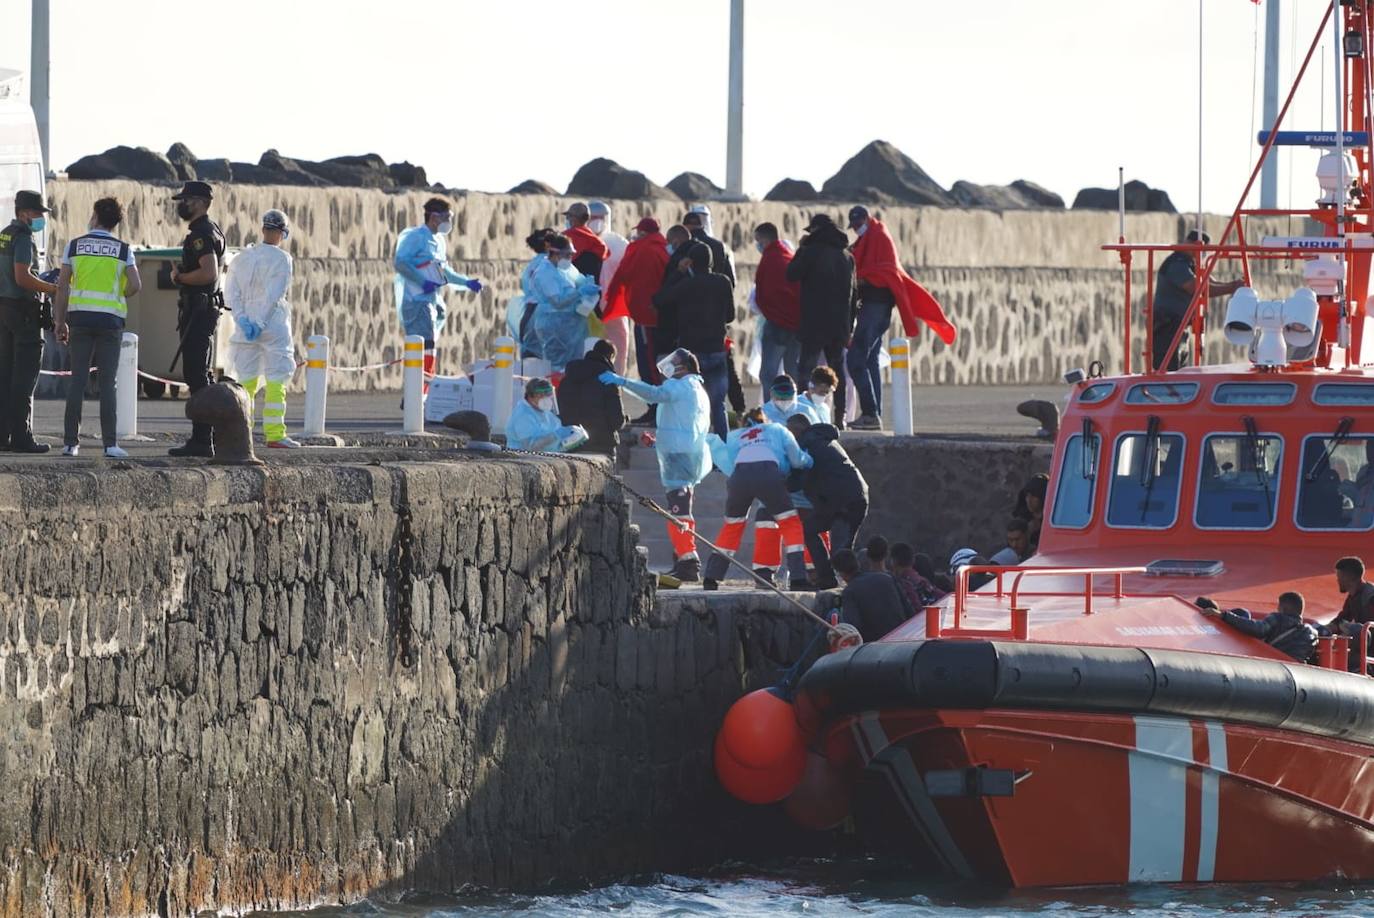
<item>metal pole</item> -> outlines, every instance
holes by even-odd
[[[1279,96],[1279,69],[1280,63],[1279,40],[1281,28],[1281,0],[1266,0],[1265,53],[1262,127],[1267,130],[1273,130],[1278,108]],[[1276,209],[1279,154],[1278,149],[1272,149],[1264,164],[1261,176],[1261,191],[1260,204],[1262,209]]]
[[[1204,62],[1203,45],[1203,5],[1202,0],[1198,0],[1198,190],[1198,203],[1196,217],[1195,228],[1200,235],[1202,231],[1202,219],[1203,207],[1202,203],[1203,185],[1203,66]]]
[[[50,29],[49,0],[32,0],[30,83],[31,105],[36,119],[45,177],[50,167],[49,69]]]
[[[728,99],[726,190],[730,198],[743,198],[742,170],[743,96],[744,10],[744,0],[731,0]]]
[[[1346,123],[1346,101],[1343,80],[1346,59],[1343,50],[1343,11],[1337,4],[1339,0],[1333,0],[1332,24],[1334,39],[1334,86],[1336,149],[1340,181],[1336,201],[1336,235],[1340,240],[1345,240],[1345,204],[1351,178],[1345,171],[1346,160],[1343,140]],[[1348,349],[1349,337],[1346,259],[1343,251],[1336,256],[1341,268],[1339,315],[1336,343],[1344,349]]]

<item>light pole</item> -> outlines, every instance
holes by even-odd
[[[1273,130],[1278,108],[1279,39],[1280,35],[1280,0],[1267,0],[1266,7],[1264,85],[1263,92],[1263,117],[1262,128],[1267,131]],[[1277,192],[1279,147],[1273,146],[1262,167],[1261,178],[1260,207],[1266,209],[1275,209],[1277,205]]]
[[[50,164],[49,71],[49,0],[32,0],[30,78],[31,104],[38,129],[44,174],[48,172]]]
[[[726,185],[727,196],[734,199],[743,199],[742,174],[743,88],[744,0],[731,0],[730,13],[730,38],[729,61]]]

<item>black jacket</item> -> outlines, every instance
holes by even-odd
[[[914,615],[914,609],[892,576],[884,572],[866,571],[859,574],[846,585],[841,595],[842,619],[856,627],[867,644],[884,636]]]
[[[701,262],[698,258],[698,268],[695,273],[661,289],[652,299],[658,311],[658,325],[655,331],[655,348],[658,353],[665,353],[677,347],[686,348],[698,356],[723,352],[728,325],[733,321],[735,311],[733,289],[725,275],[700,271]],[[688,246],[698,249],[702,246]]]
[[[587,430],[590,439],[584,451],[610,454],[618,441],[618,434],[626,423],[619,387],[604,385],[597,380],[601,373],[614,370],[610,362],[590,355],[569,362],[557,391],[560,418],[565,425],[579,424]]]
[[[706,245],[711,251],[711,265],[710,270],[714,273],[727,277],[732,288],[736,285],[736,278],[732,259],[722,240],[707,235],[704,230],[695,230],[692,234],[693,239]]]
[[[831,424],[812,424],[798,439],[799,446],[813,458],[814,463],[811,469],[794,471],[789,478],[789,490],[802,490],[815,505],[845,506],[859,500],[868,501],[868,490],[866,481],[839,442],[839,430]]]
[[[1301,617],[1276,611],[1261,619],[1253,619],[1245,609],[1222,611],[1221,618],[1230,626],[1244,633],[1261,639],[1275,648],[1301,662],[1308,662],[1315,654],[1317,633],[1315,628],[1303,621]]]
[[[846,344],[855,326],[853,305],[855,280],[853,258],[847,250],[848,236],[837,227],[831,225],[820,228],[804,237],[787,269],[787,280],[800,283],[801,322],[799,335],[804,346],[815,347],[838,343]]]

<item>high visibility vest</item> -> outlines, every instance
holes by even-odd
[[[68,305],[70,311],[98,312],[116,316],[123,320],[127,318],[127,305],[124,293],[127,283],[125,271],[129,254],[129,245],[108,235],[90,234],[72,240],[68,250],[72,273]]]

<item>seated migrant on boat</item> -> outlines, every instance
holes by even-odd
[[[984,566],[989,565],[989,561],[971,548],[960,548],[953,553],[950,559],[948,572],[951,584],[951,592],[957,581],[958,570],[962,567],[969,566]],[[975,591],[995,579],[994,574],[984,573],[975,573],[970,575],[968,582],[968,588]]]
[[[915,614],[915,610],[890,574],[874,570],[861,570],[858,557],[851,550],[839,550],[831,559],[832,566],[845,585],[841,595],[841,619],[858,629],[865,642],[876,641],[900,625]]]
[[[1365,566],[1361,558],[1349,555],[1338,560],[1335,565],[1335,574],[1338,588],[1346,597],[1341,611],[1331,623],[1332,630],[1352,637],[1362,624],[1374,621],[1374,585],[1364,579]]]
[[[863,555],[864,570],[888,573],[889,544],[886,538],[880,535],[871,537],[865,548]]]
[[[1302,615],[1306,603],[1301,593],[1285,592],[1279,596],[1277,610],[1262,618],[1256,618],[1246,609],[1221,610],[1213,600],[1202,596],[1196,602],[1203,615],[1219,620],[1241,632],[1260,639],[1300,662],[1311,662],[1315,654],[1318,631],[1314,626],[1304,621]]]
[[[1038,547],[1049,480],[1048,473],[1038,473],[1032,477],[1018,493],[1017,500],[1012,512],[1012,517],[1026,521],[1031,551],[1033,555]]]
[[[992,565],[1019,565],[1034,553],[1031,546],[1030,525],[1026,519],[1013,517],[1007,524],[1007,545],[989,559]]]
[[[945,594],[914,568],[916,554],[912,546],[904,542],[899,542],[892,545],[889,552],[892,568],[892,574],[898,585],[914,608],[919,610],[938,601]]]

